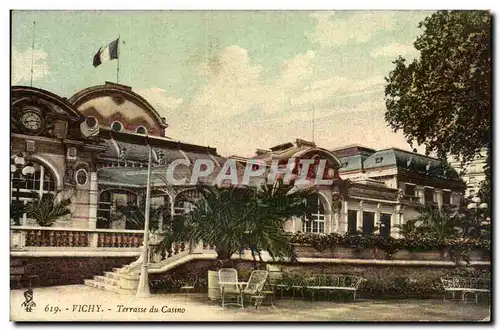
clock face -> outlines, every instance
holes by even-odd
[[[31,110],[26,110],[21,116],[20,120],[23,126],[27,129],[31,131],[37,131],[41,129],[42,125],[42,118],[39,112]]]

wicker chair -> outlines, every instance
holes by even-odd
[[[221,294],[221,302],[223,308],[227,304],[235,304],[239,306],[243,307],[243,303],[240,301],[241,295],[241,290],[237,283],[238,281],[238,277],[237,270],[232,268],[221,268],[219,271],[219,279]],[[226,297],[230,297],[234,298],[234,296],[237,300],[236,302],[228,303],[224,302]],[[220,284],[225,282],[230,282],[236,284]]]
[[[243,308],[244,296],[255,297],[260,297],[268,276],[268,271],[262,270],[254,270],[251,274],[249,279],[244,288],[241,292],[241,304]],[[256,307],[259,301],[256,299]]]

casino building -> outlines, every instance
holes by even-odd
[[[332,149],[299,139],[266,149],[259,149],[253,158],[223,157],[213,147],[196,145],[169,137],[166,120],[152,107],[150,103],[127,86],[106,82],[105,84],[86,88],[68,98],[35,87],[12,86],[11,94],[11,256],[23,257],[66,256],[95,256],[111,258],[139,256],[143,232],[115,211],[120,204],[136,204],[145,198],[149,148],[152,147],[152,204],[168,206],[169,212],[162,217],[176,217],[185,211],[196,194],[191,185],[170,185],[164,180],[165,169],[173,160],[182,159],[190,165],[175,171],[188,175],[197,159],[209,159],[214,162],[216,174],[228,159],[234,160],[240,171],[253,159],[263,160],[269,166],[275,159],[285,168],[289,158],[325,160],[324,176],[334,181],[332,185],[318,186],[313,203],[316,210],[311,219],[294,219],[287,222],[287,230],[318,233],[366,231],[371,232],[375,227],[384,236],[397,236],[394,226],[417,216],[419,208],[427,204],[439,207],[459,204],[465,185],[456,172],[437,159],[394,148],[375,150],[360,146],[351,146]],[[58,219],[51,227],[42,227],[24,214],[16,216],[12,211],[28,201],[36,193],[40,195],[53,194],[57,201],[71,198],[70,215]],[[182,247],[175,246],[167,254],[155,259],[160,262],[182,251]]]

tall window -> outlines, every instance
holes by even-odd
[[[405,184],[405,195],[410,196],[416,196],[415,191],[415,185],[411,184]]]
[[[308,200],[308,205],[312,207],[312,212],[309,217],[304,220],[303,227],[303,232],[316,233],[325,233],[325,214],[323,205],[320,200],[320,196],[317,194],[313,194]]]
[[[381,213],[380,216],[380,234],[383,238],[387,238],[390,236],[391,230],[391,219],[392,215],[391,214]]]
[[[443,191],[443,204],[447,205],[451,204],[451,192],[449,191]]]
[[[22,205],[27,203],[33,196],[33,192],[37,193],[41,196],[44,194],[56,194],[56,183],[49,169],[38,163],[34,162],[30,162],[30,163],[36,171],[30,175],[22,175],[22,169],[16,168],[12,159],[11,164],[10,184],[11,192],[11,200],[13,205]],[[22,217],[23,218],[27,217],[25,213]]]
[[[424,192],[425,203],[433,203],[434,201],[434,189],[430,188],[426,188],[425,187]]]
[[[365,234],[369,234],[373,233],[374,230],[375,214],[374,212],[363,211],[363,233]]]
[[[351,234],[355,234],[357,230],[357,215],[358,211],[354,210],[348,210],[348,233]]]

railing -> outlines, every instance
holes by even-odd
[[[63,228],[39,227],[11,226],[11,250],[21,250],[25,249],[46,247],[53,248],[136,248],[141,247],[143,239],[143,231],[110,229],[83,229]]]
[[[403,201],[411,204],[422,204],[421,199],[419,196],[415,196],[405,195],[403,199]]]

